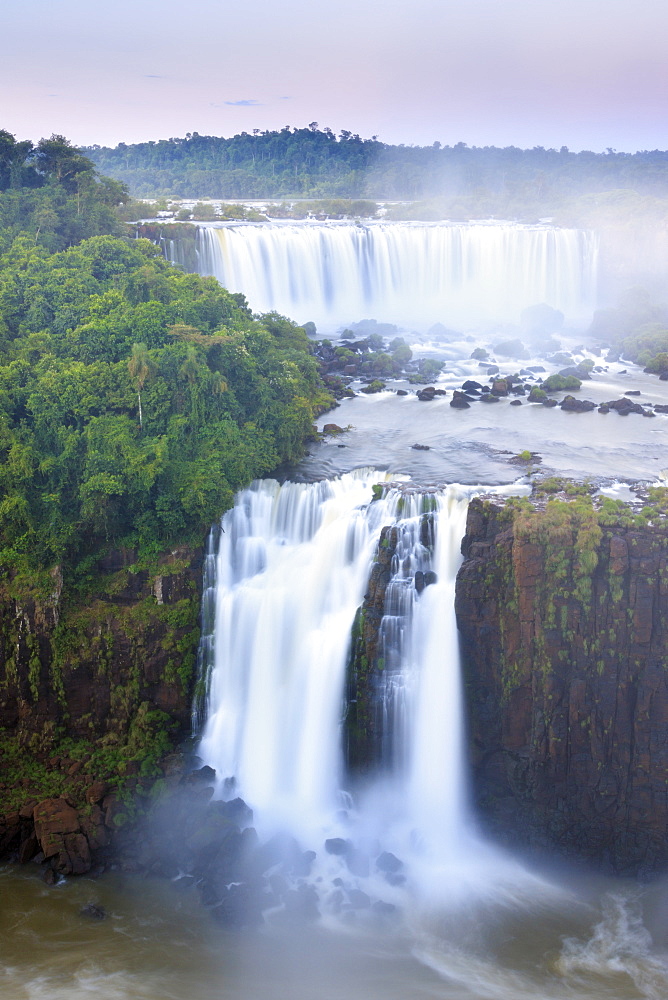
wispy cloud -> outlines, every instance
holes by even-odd
[[[144,79],[145,78],[154,79],[165,79],[165,76],[156,74],[143,74]]]
[[[241,99],[243,100],[229,101],[224,101],[223,104],[230,106],[239,106],[243,107],[256,106],[260,106],[262,103],[254,99]]]

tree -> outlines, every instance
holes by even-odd
[[[34,157],[38,172],[49,179],[53,179],[67,190],[73,192],[77,190],[77,183],[81,174],[88,173],[93,176],[95,172],[93,163],[86,157],[62,135],[53,134],[49,139],[41,139],[37,146]]]

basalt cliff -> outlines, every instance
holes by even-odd
[[[629,872],[653,871],[668,862],[668,527],[660,509],[635,515],[621,507],[600,509],[588,498],[553,499],[542,507],[499,505],[491,500],[474,500],[470,506],[456,604],[467,689],[473,780],[478,806],[487,824],[510,841],[549,846]]]

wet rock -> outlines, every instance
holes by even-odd
[[[641,395],[641,391],[639,390],[629,390],[624,393],[625,396],[637,396]]]
[[[412,450],[417,450],[426,451],[430,450],[430,446],[417,443],[416,443],[411,446]]]
[[[462,409],[470,408],[470,403],[468,397],[463,393],[456,390],[453,395],[453,397],[450,402],[450,407]]]
[[[598,412],[604,414],[605,414],[609,413],[610,409],[609,405],[606,403],[602,403],[598,408]]]
[[[342,838],[330,838],[324,841],[325,851],[330,854],[342,856],[348,853],[352,846],[351,842]]]
[[[511,407],[512,406],[520,406],[522,405],[522,401],[518,399],[515,399],[510,402]]]
[[[225,801],[215,802],[214,807],[218,813],[231,822],[236,823],[239,827],[250,826],[253,822],[253,811],[242,798],[238,797]]]
[[[102,920],[106,919],[108,915],[103,906],[90,902],[82,907],[79,911],[80,916],[88,919],[97,920]]]
[[[436,388],[433,386],[428,386],[424,388],[419,390],[418,390],[416,394],[418,398],[422,401],[430,401],[434,399],[436,394]]]
[[[624,397],[617,400],[608,401],[608,406],[616,411],[621,416],[627,416],[632,413],[639,414],[643,414],[643,408],[639,403],[635,403]]]
[[[462,385],[462,390],[465,392],[470,392],[479,393],[483,388],[482,384],[476,381],[472,380],[466,380]]]
[[[560,404],[561,409],[568,412],[587,412],[596,408],[596,404],[592,401],[584,399],[578,399],[571,395],[566,395]]]
[[[488,393],[481,395],[481,402],[490,403],[497,403],[501,400],[499,396],[490,391]]]
[[[62,874],[83,874],[91,868],[91,858],[89,845],[85,835],[81,832],[78,814],[62,797],[43,800],[34,807],[35,834],[46,859],[53,858],[56,870]]]
[[[405,396],[409,395],[409,394],[408,390],[403,389],[399,389],[397,390],[396,391],[396,395],[401,396]]]
[[[86,802],[91,805],[99,803],[108,793],[109,789],[107,782],[100,780],[90,785],[86,790],[85,797]]]
[[[581,381],[590,379],[589,369],[579,365],[577,366],[568,366],[558,372],[558,374],[564,378],[572,377]]]
[[[542,405],[548,408],[552,408],[558,406],[558,401],[552,398],[548,398],[543,401]]]
[[[498,365],[488,365],[487,367],[486,365],[488,377],[489,376],[494,375],[498,373],[500,369]]]
[[[376,867],[381,871],[387,873],[395,873],[399,871],[404,867],[403,862],[392,853],[390,852],[383,852],[376,860]]]
[[[654,411],[658,413],[668,413],[668,404],[655,404]]]

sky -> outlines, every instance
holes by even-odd
[[[170,0],[5,0],[1,17],[4,56],[0,64],[0,125],[21,139],[63,134],[77,145],[112,145],[181,136],[189,132],[223,136],[311,123],[405,145],[456,144],[632,151],[668,148],[668,0],[329,0],[192,0],[188,5]]]

